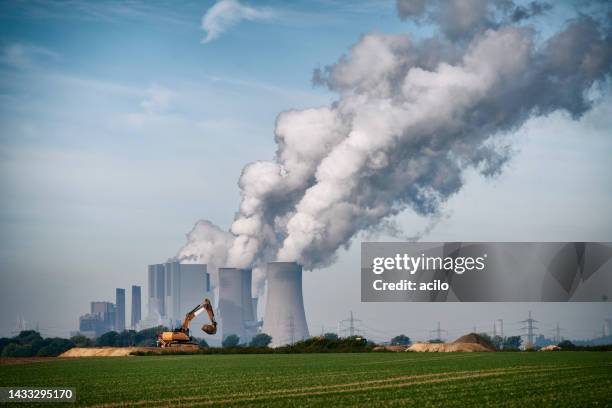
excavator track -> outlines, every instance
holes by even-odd
[[[174,343],[176,344],[171,344],[165,347],[169,349],[176,351],[198,351],[201,347],[197,344],[189,344]]]

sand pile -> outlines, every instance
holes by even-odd
[[[451,343],[416,343],[409,347],[407,351],[420,352],[490,352],[495,351],[495,348],[485,339],[479,335],[474,333],[470,333],[459,338]]]
[[[549,345],[544,347],[543,347],[538,351],[560,351],[561,349],[562,348],[556,345]]]
[[[110,347],[88,348],[83,348],[75,347],[65,352],[58,357],[63,358],[86,357],[114,357],[129,356],[133,352],[143,351],[144,352],[150,351],[157,352],[161,350],[154,347]]]
[[[470,333],[456,339],[453,343],[462,343],[475,344],[479,344],[487,348],[491,351],[495,351],[495,347],[485,338],[478,334],[474,333]]]
[[[409,347],[407,351],[424,352],[489,352],[494,351],[480,344],[474,343],[456,343],[416,343]]]

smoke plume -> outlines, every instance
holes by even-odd
[[[551,6],[534,2],[522,9],[509,0],[476,0],[422,1],[398,0],[397,9],[400,18],[438,27],[435,36],[417,41],[407,34],[370,33],[365,35],[338,62],[314,71],[313,82],[338,93],[338,100],[328,107],[282,112],[276,120],[275,137],[278,148],[274,160],[251,163],[244,168],[240,178],[241,204],[229,233],[201,220],[188,236],[189,243],[179,252],[178,259],[205,261],[237,267],[259,267],[269,260],[297,261],[309,269],[330,265],[339,247],[348,247],[357,233],[383,227],[392,217],[409,208],[424,216],[437,216],[443,203],[462,188],[464,171],[473,167],[487,177],[498,174],[509,157],[509,148],[498,142],[500,137],[520,127],[530,118],[561,110],[578,119],[594,104],[589,97],[594,87],[608,87],[612,66],[612,43],[610,17],[580,15],[544,40],[534,26],[529,25],[530,18],[546,12]]]

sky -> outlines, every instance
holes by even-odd
[[[87,312],[90,300],[113,300],[115,287],[146,286],[146,266],[176,256],[196,220],[206,218],[227,229],[232,224],[239,202],[238,179],[245,163],[271,158],[275,155],[274,128],[277,115],[282,111],[330,105],[338,95],[312,83],[313,70],[337,62],[366,32],[409,33],[416,39],[430,35],[432,27],[399,20],[393,1],[364,1],[349,5],[342,1],[289,2],[272,1],[231,3],[229,10],[220,10],[213,2],[75,1],[62,2],[22,1],[0,3],[0,335],[10,335],[19,316],[48,335],[66,335],[77,328],[78,316]],[[561,112],[532,119],[507,137],[513,141],[513,155],[501,174],[490,179],[468,172],[464,188],[450,198],[434,222],[407,210],[395,218],[407,235],[427,230],[427,241],[612,241],[611,100],[608,86],[595,92],[596,105],[578,121]],[[336,264],[304,273],[304,295],[310,332],[333,331],[351,310],[363,321],[368,335],[382,340],[400,332],[425,340],[438,320],[453,338],[475,327],[490,331],[494,319],[504,318],[506,331],[517,334],[530,309],[548,336],[557,320],[571,338],[589,338],[600,332],[603,319],[612,317],[611,303],[581,304],[371,304],[359,302],[359,240],[388,240],[384,234],[373,237],[359,235],[348,250],[341,249]],[[575,13],[574,3],[562,2],[534,21],[544,37]]]

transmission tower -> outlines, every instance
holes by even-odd
[[[355,318],[352,311],[351,311],[348,319],[341,320],[338,324],[338,334],[343,333],[347,333],[350,338],[363,331],[356,327],[356,324],[361,325],[364,323],[359,319]]]
[[[528,348],[533,348],[534,344],[535,330],[539,329],[533,324],[537,322],[537,320],[533,319],[531,313],[531,311],[529,311],[529,315],[528,319],[520,322],[526,324],[522,329],[527,331],[526,335],[527,339],[527,343],[525,346],[526,350]]]
[[[499,336],[502,338],[504,338],[503,320],[504,319],[498,319],[500,330]]]
[[[442,341],[442,333],[448,333],[448,331],[441,328],[440,322],[438,320],[436,329],[430,331],[430,332],[435,334],[435,339]]]
[[[16,326],[12,333],[13,334],[17,335],[22,331],[27,330],[27,322],[22,316],[18,315],[17,318],[16,322]]]

